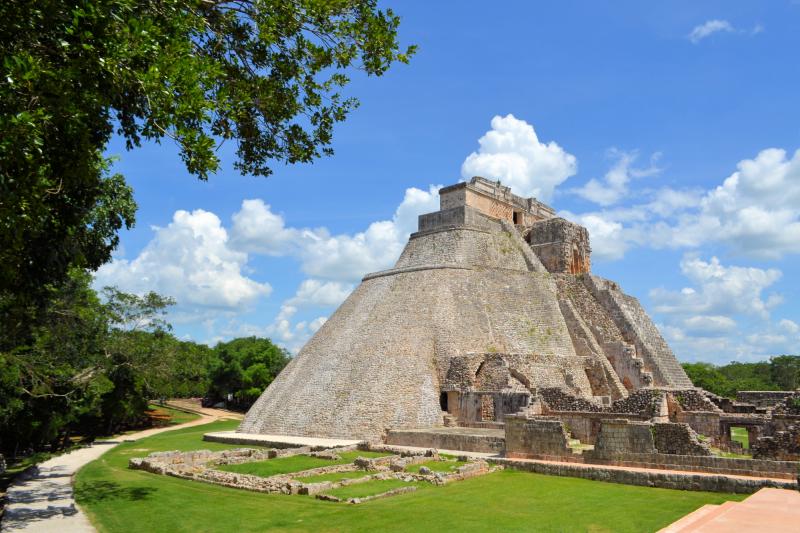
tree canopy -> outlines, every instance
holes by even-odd
[[[379,77],[396,61],[406,62],[415,48],[400,49],[397,34],[399,19],[390,9],[380,10],[374,0],[8,0],[0,3],[0,49],[3,59],[3,75],[0,79],[0,298],[38,296],[44,284],[65,281],[69,267],[95,269],[108,260],[118,241],[117,231],[134,223],[135,202],[122,176],[109,173],[110,163],[103,153],[112,134],[123,136],[130,150],[144,141],[174,140],[189,173],[203,180],[219,169],[218,146],[227,140],[236,144],[236,167],[243,173],[268,176],[275,162],[308,162],[331,151],[333,129],[358,103],[340,92],[349,80],[347,73],[354,68]]]
[[[800,355],[782,355],[773,357],[768,361],[749,363],[734,362],[721,366],[717,366],[707,363],[684,363],[683,367],[694,384],[718,395],[734,398],[737,391],[748,390],[793,390],[800,387]]]

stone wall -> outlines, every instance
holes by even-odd
[[[652,453],[656,452],[652,431],[652,424],[645,422],[634,422],[623,419],[613,419],[603,421],[595,443],[594,454],[601,457],[632,453]]]
[[[496,221],[490,219],[476,209],[464,205],[448,209],[431,213],[420,215],[418,219],[418,232],[424,232],[451,227],[470,226],[486,230],[490,230],[497,225]]]
[[[783,403],[786,399],[796,395],[800,396],[800,393],[789,391],[738,391],[736,395],[736,400],[740,402],[752,404],[758,407],[772,407]]]
[[[577,274],[588,273],[591,268],[589,237],[587,229],[564,219],[556,217],[536,222],[532,225],[527,237],[529,244],[549,272],[554,273]]]
[[[599,464],[640,468],[688,471],[708,473],[754,477],[765,477],[791,480],[796,479],[800,463],[788,461],[762,460],[693,455],[689,456],[669,454],[653,453],[638,454],[634,453],[600,455],[593,450],[583,452],[582,459],[587,464]]]
[[[490,462],[521,470],[549,475],[576,477],[593,480],[634,485],[674,489],[749,494],[766,487],[796,489],[796,481],[778,481],[766,479],[735,477],[689,473],[669,473],[656,470],[647,471],[637,470],[624,470],[579,464],[557,463],[549,463],[534,461],[523,461],[515,459],[491,458]]]
[[[623,413],[651,417],[660,415],[661,405],[664,398],[664,391],[656,389],[642,389],[634,392],[626,398],[614,401],[608,406],[599,405],[595,402],[572,395],[560,389],[554,388],[541,388],[537,392],[551,410],[560,412],[565,411]]]
[[[549,415],[555,416],[563,421],[568,432],[572,437],[578,439],[585,444],[595,444],[603,422],[609,420],[617,419],[623,417],[628,420],[644,422],[648,421],[650,417],[631,414],[617,413],[593,412],[578,412],[563,411],[559,412],[548,412]]]
[[[751,450],[754,458],[759,459],[766,459],[788,461],[800,461],[800,425],[796,426],[789,426],[785,431],[777,431],[774,435],[760,438],[751,444]]]
[[[679,411],[676,415],[675,422],[688,424],[695,432],[715,440],[721,436],[720,429],[720,413],[716,412],[705,412]]]
[[[568,438],[563,422],[555,418],[541,417],[529,417],[518,415],[514,415],[505,417],[505,456],[521,458],[542,455],[558,456],[571,454]]]
[[[696,390],[688,389],[687,390],[677,391],[672,393],[673,397],[677,400],[681,408],[686,411],[700,411],[721,412],[722,410],[709,399],[703,391],[695,389]]]
[[[645,370],[653,373],[654,385],[664,387],[693,388],[691,382],[664,339],[637,299],[622,292],[617,284],[593,275],[586,275],[582,278],[589,290],[602,305],[619,329],[626,341],[636,346],[636,354],[644,360]]]
[[[653,435],[655,446],[659,453],[665,454],[686,455],[711,455],[711,451],[708,444],[699,440],[697,434],[688,424],[680,423],[655,423],[653,426]]]
[[[391,445],[446,450],[452,450],[471,451],[485,453],[502,453],[505,445],[503,430],[472,430],[468,428],[446,428],[451,431],[435,430],[391,430],[387,432],[386,443]]]

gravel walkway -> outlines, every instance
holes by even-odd
[[[1,533],[28,532],[88,533],[96,531],[87,517],[75,503],[72,482],[74,474],[83,466],[99,457],[122,442],[133,441],[160,433],[210,423],[222,418],[242,418],[239,414],[213,409],[206,409],[181,402],[174,402],[177,407],[188,408],[200,415],[199,419],[183,424],[161,428],[150,429],[122,436],[115,440],[99,441],[88,447],[78,449],[42,462],[16,478],[13,484],[8,488],[6,496],[7,501],[0,529]]]

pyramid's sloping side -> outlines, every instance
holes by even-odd
[[[590,395],[590,385],[583,369],[584,359],[575,354],[567,327],[559,309],[556,286],[550,274],[544,273],[516,233],[499,230],[495,231],[473,228],[454,228],[415,236],[409,242],[394,270],[366,278],[259,398],[241,424],[239,432],[377,439],[389,428],[415,428],[441,425],[442,413],[439,404],[440,381],[445,377],[450,357],[471,352],[531,353],[522,371],[534,386],[559,386]]]

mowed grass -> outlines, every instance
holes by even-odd
[[[148,416],[152,418],[157,425],[177,425],[193,421],[201,417],[196,414],[183,411],[169,407],[153,404],[148,405]]]
[[[453,472],[459,467],[468,463],[461,461],[444,460],[446,461],[430,461],[406,467],[406,471],[411,472],[418,473],[421,467],[425,466],[434,472]]]
[[[744,449],[749,449],[749,436],[746,428],[742,427],[731,427],[731,440],[741,443]]]
[[[352,463],[358,456],[370,458],[392,455],[382,452],[354,451],[338,453],[341,459],[333,460],[301,455],[282,457],[261,461],[238,464],[216,466],[217,469],[233,472],[268,477],[281,474],[293,473],[327,466]]]
[[[330,481],[335,482],[346,479],[353,479],[365,477],[372,473],[361,470],[355,471],[337,472],[310,476],[296,477],[294,479],[303,483],[317,483]]]
[[[425,482],[407,482],[397,479],[388,479],[386,480],[373,480],[366,482],[342,487],[328,491],[325,493],[342,499],[359,498],[380,494],[396,488],[405,487],[414,485],[418,487]]]
[[[254,532],[267,530],[328,532],[333,531],[527,531],[655,531],[705,504],[744,499],[741,495],[669,490],[590,481],[576,478],[546,476],[511,470],[506,470],[439,487],[425,484],[412,493],[377,500],[356,506],[326,502],[303,496],[269,495],[157,475],[127,468],[127,459],[145,455],[153,451],[210,449],[215,450],[238,447],[202,441],[203,432],[233,430],[239,422],[225,421],[165,433],[135,442],[122,444],[78,472],[75,497],[101,532]]]

